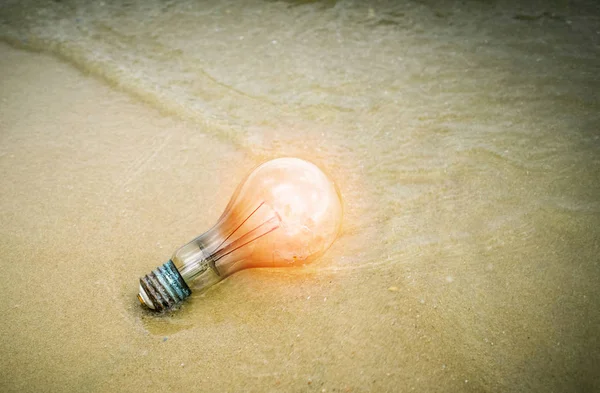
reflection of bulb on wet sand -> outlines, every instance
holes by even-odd
[[[141,303],[157,311],[168,310],[192,294],[189,285],[193,279],[199,289],[207,288],[234,272],[247,268],[258,267],[281,267],[302,265],[311,262],[320,255],[333,243],[341,227],[342,208],[339,193],[329,178],[314,164],[295,158],[281,158],[264,163],[251,172],[236,190],[224,212],[213,228],[177,250],[169,261],[141,279],[138,297]]]

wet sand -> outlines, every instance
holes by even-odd
[[[169,116],[48,55],[21,51],[2,44],[0,48],[0,177],[1,257],[0,390],[8,392],[47,391],[313,391],[317,392],[408,391],[593,391],[600,388],[598,327],[600,323],[599,261],[597,185],[567,187],[569,177],[552,184],[554,167],[532,171],[536,182],[529,181],[527,169],[473,148],[458,157],[447,171],[406,171],[388,155],[374,173],[307,149],[263,145],[257,153],[223,137],[221,131]],[[299,269],[241,271],[205,293],[194,295],[177,313],[157,317],[136,303],[137,278],[167,260],[175,249],[214,224],[243,173],[263,160],[292,152],[319,163],[337,180],[345,198],[346,217],[343,234],[319,263]],[[592,181],[599,162],[590,159],[597,147],[576,143],[571,147],[582,159],[560,169]],[[529,196],[548,203],[525,209],[523,205]],[[435,192],[415,193],[427,181],[436,185]],[[559,197],[568,189],[578,196],[575,203]],[[357,142],[356,156],[374,153]],[[389,179],[409,185],[404,189],[391,189]]]

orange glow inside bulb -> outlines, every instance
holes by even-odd
[[[200,288],[206,287],[239,270],[252,267],[279,267],[299,265],[311,262],[329,248],[340,231],[342,215],[341,198],[333,182],[315,165],[297,158],[279,158],[260,165],[247,176],[237,189],[217,223],[208,231],[177,250],[171,259],[186,284],[196,279]]]

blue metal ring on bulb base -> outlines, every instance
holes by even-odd
[[[191,295],[191,291],[179,272],[171,260],[166,263],[140,279],[140,284],[154,307],[154,311],[164,311],[170,309]]]

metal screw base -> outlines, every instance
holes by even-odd
[[[191,295],[191,291],[179,272],[171,260],[153,271],[140,279],[140,294],[137,295],[141,303],[156,311],[164,311],[170,309]]]

